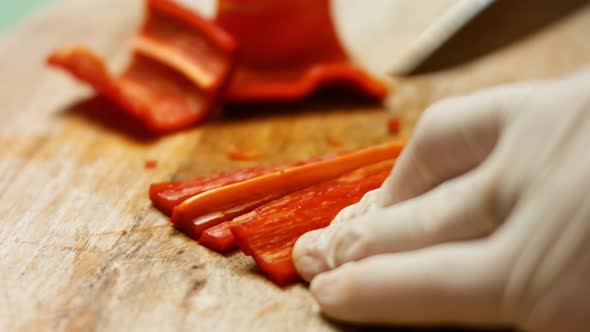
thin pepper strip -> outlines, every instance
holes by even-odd
[[[193,196],[174,208],[171,220],[176,227],[193,239],[199,239],[203,231],[218,224],[250,211],[260,205],[290,193],[325,180],[334,178],[358,168],[377,162],[397,157],[403,146],[403,142],[399,141],[368,148],[340,155],[330,159],[322,160],[260,176],[244,181],[228,185]]]
[[[285,101],[300,99],[307,96],[328,83],[346,85],[372,99],[381,100],[387,93],[387,86],[381,81],[376,79],[354,64],[341,45],[332,21],[329,0],[261,0],[255,1],[233,0],[219,0],[215,22],[234,37],[240,43],[239,62],[226,94],[226,100],[233,102],[266,101],[271,100]]]
[[[237,247],[237,243],[231,231],[231,227],[234,225],[234,221],[226,221],[214,226],[209,228],[204,231],[201,236],[199,240],[199,244],[212,250],[221,253],[227,252],[236,248]]]
[[[48,57],[48,64],[64,69],[78,79],[91,85],[97,93],[109,99],[153,133],[161,134],[186,128],[201,121],[216,108],[224,83],[229,76],[234,61],[235,45],[232,38],[191,11],[166,0],[147,0],[148,17],[141,34],[136,40],[137,51],[133,55],[131,63],[121,76],[115,77],[110,74],[101,58],[89,49],[82,46],[69,47],[58,51]]]
[[[175,207],[191,197],[204,192],[231,184],[244,181],[252,178],[276,172],[281,170],[332,158],[337,154],[331,154],[322,157],[305,160],[287,162],[270,165],[261,165],[244,169],[239,169],[203,177],[199,177],[186,181],[179,181],[156,183],[150,185],[149,191],[149,195],[152,202],[160,211],[171,217],[174,207]]]
[[[292,260],[292,249],[297,239],[306,232],[327,226],[340,210],[347,206],[359,201],[365,193],[379,187],[390,172],[393,165],[393,159],[360,168],[335,179],[326,181],[306,188],[288,195],[259,207],[249,213],[236,218],[232,223],[231,230],[240,248],[245,253],[252,256],[260,268],[278,285],[285,285],[297,280],[298,276]]]
[[[155,206],[164,213],[170,216],[174,207],[175,207],[187,199],[198,194],[227,185],[247,180],[259,176],[272,173],[280,170],[304,164],[305,161],[290,162],[272,165],[265,165],[231,171],[204,177],[200,177],[187,181],[181,181],[157,183],[150,185],[149,194],[150,198]]]

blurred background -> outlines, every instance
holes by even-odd
[[[0,34],[4,33],[12,26],[16,24],[21,21],[24,17],[32,13],[46,5],[52,2],[50,0],[0,0]]]
[[[560,1],[548,0],[521,0],[517,1],[503,0],[496,0],[490,7],[465,26],[422,64],[414,73],[430,72],[455,66],[509,45],[534,33],[589,4],[589,0],[564,0]],[[10,30],[16,27],[27,17],[55,2],[55,0],[0,0],[0,35],[6,34]],[[212,11],[208,7],[196,6],[205,17],[212,16]],[[192,6],[202,2],[207,3],[211,1],[176,0]],[[403,38],[402,32],[396,32],[395,38]],[[353,0],[349,0],[351,4],[358,4]],[[353,48],[357,42],[352,40]],[[343,41],[350,44],[349,40]],[[454,2],[445,0],[450,3]]]

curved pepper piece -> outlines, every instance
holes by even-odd
[[[108,98],[132,116],[140,121],[146,129],[158,133],[163,133],[180,129],[187,127],[203,118],[210,110],[212,106],[210,100],[187,79],[173,70],[144,56],[135,55],[131,65],[121,77],[117,78],[110,75],[101,59],[89,49],[82,47],[74,47],[58,51],[49,57],[48,63],[55,66],[61,67],[80,80],[88,83],[101,95]]]
[[[167,0],[147,0],[148,17],[141,33],[134,41],[136,51],[129,66],[119,78],[109,74],[102,60],[90,50],[84,47],[76,46],[57,51],[48,58],[48,64],[67,70],[78,79],[91,85],[98,93],[111,100],[136,119],[148,130],[160,134],[186,128],[202,120],[214,110],[217,105],[221,90],[231,71],[234,59],[235,45],[232,38],[221,30],[194,13]]]
[[[134,50],[169,66],[182,73],[201,89],[207,91],[212,91],[217,89],[225,83],[233,66],[236,43],[232,37],[220,28],[201,17],[192,10],[180,6],[168,0],[147,0],[147,17],[139,34],[132,41]]]
[[[249,213],[234,219],[231,230],[240,248],[245,254],[253,256],[257,264],[277,285],[285,285],[298,279],[298,275],[295,269],[292,259],[292,249],[297,239],[306,232],[327,226],[341,209],[359,201],[365,193],[379,187],[390,172],[393,165],[393,159],[360,168],[335,179],[320,183],[290,194],[261,206]]]
[[[327,83],[336,83],[351,86],[368,97],[379,100],[388,93],[385,85],[354,65],[340,44],[331,19],[329,0],[218,0],[218,11],[215,22],[234,37],[239,43],[239,63],[226,94],[226,99],[233,102],[278,100],[283,101],[302,99]]]

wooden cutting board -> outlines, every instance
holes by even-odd
[[[383,107],[363,104],[339,94],[326,95],[292,106],[234,107],[229,114],[196,128],[157,140],[143,140],[125,134],[120,125],[107,122],[102,114],[111,107],[100,102],[87,100],[90,92],[59,72],[44,67],[44,58],[51,50],[75,42],[87,43],[106,55],[114,68],[121,68],[127,59],[126,40],[134,32],[141,15],[141,1],[61,1],[0,40],[0,331],[175,330],[220,331],[317,331],[356,330],[324,320],[316,311],[304,284],[281,289],[264,279],[251,260],[238,252],[224,256],[208,251],[172,229],[166,218],[151,206],[146,194],[150,182],[185,179],[253,164],[228,160],[225,155],[232,149],[251,150],[262,155],[265,163],[311,157],[334,150],[333,141],[340,141],[344,149],[366,146],[388,139],[385,127],[387,113]],[[513,42],[496,45],[495,31],[520,27],[539,18],[549,18],[572,1],[500,1],[501,6],[519,6],[528,16],[519,17],[509,13],[478,19],[437,54],[422,70],[458,63],[462,55],[471,55],[471,61],[447,69],[395,80],[396,95],[388,101],[391,109],[402,117],[404,128],[401,135],[407,136],[420,113],[431,101],[499,83],[529,78],[541,78],[562,74],[590,62],[590,6],[576,6],[577,12],[565,15],[542,28],[515,37]],[[159,163],[154,170],[144,169],[144,161],[154,159]],[[498,46],[492,52],[476,58],[478,50]]]

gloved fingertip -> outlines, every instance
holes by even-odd
[[[336,305],[342,301],[342,289],[341,280],[338,276],[337,271],[330,271],[317,275],[310,284],[310,291],[320,308],[322,312],[330,314]]]
[[[301,236],[297,241],[293,249],[293,261],[296,268],[301,277],[305,280],[308,281],[312,280],[316,275],[326,270],[327,268],[317,249],[317,242],[323,230],[317,230],[315,231],[309,232]]]

